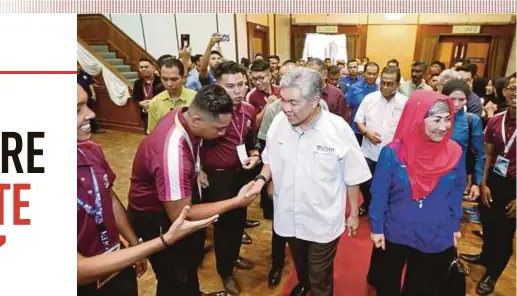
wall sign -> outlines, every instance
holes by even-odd
[[[338,26],[316,26],[316,33],[338,33]]]
[[[455,34],[479,34],[481,26],[453,26],[452,33]]]

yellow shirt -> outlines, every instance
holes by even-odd
[[[170,111],[174,109],[186,107],[190,106],[196,94],[196,92],[190,89],[183,87],[180,97],[172,100],[167,90],[164,91],[156,95],[151,101],[149,106],[148,115],[148,126],[147,133],[149,134],[155,127],[162,117]]]

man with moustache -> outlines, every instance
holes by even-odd
[[[374,175],[377,162],[382,148],[387,144],[392,141],[403,109],[408,98],[397,91],[400,84],[400,72],[398,68],[392,67],[385,67],[381,74],[380,90],[371,93],[365,96],[360,105],[355,116],[354,120],[358,130],[363,137],[361,148],[369,168],[372,175]],[[368,212],[372,196],[370,192],[371,179],[360,185],[361,192],[363,197],[363,203],[359,210],[359,216],[365,216]]]
[[[262,154],[263,168],[255,183],[246,195],[251,196],[259,193],[267,182],[273,180],[275,218],[274,229],[277,234],[287,238],[296,267],[299,283],[292,291],[291,295],[307,295],[310,289],[312,295],[323,296],[333,296],[333,263],[339,239],[345,228],[346,196],[350,201],[350,214],[347,220],[349,235],[354,236],[358,228],[359,184],[369,179],[371,175],[350,126],[340,117],[321,109],[319,104],[323,90],[323,81],[319,72],[308,68],[296,68],[289,71],[282,80],[280,94],[283,112],[276,116],[267,134],[267,146]]]
[[[424,74],[426,70],[426,64],[422,62],[416,61],[411,66],[411,80],[407,81],[400,87],[399,91],[408,98],[414,90],[419,89],[432,91],[431,87],[425,83],[424,78]]]
[[[241,187],[247,183],[251,177],[247,171],[252,169],[260,162],[260,155],[258,150],[255,146],[256,140],[255,118],[256,112],[254,107],[248,103],[243,101],[245,97],[245,83],[244,79],[245,71],[240,65],[232,61],[226,61],[213,68],[216,84],[224,88],[232,100],[233,104],[233,110],[230,124],[225,135],[216,139],[204,141],[200,154],[202,169],[200,173],[200,181],[203,188],[203,203],[209,203],[227,200],[230,196],[235,196]],[[214,243],[217,271],[220,276],[227,291],[233,294],[239,293],[239,286],[233,275],[234,265],[242,269],[251,269],[254,265],[249,261],[239,257],[239,253],[246,220],[246,208],[236,208],[221,215],[214,225]]]
[[[148,124],[148,115],[149,105],[153,97],[159,93],[163,91],[160,77],[154,74],[155,68],[152,64],[150,60],[146,58],[141,58],[139,61],[139,76],[141,77],[134,82],[133,91],[133,98],[139,105],[141,109],[141,117],[144,127],[144,132],[147,132]]]
[[[347,64],[348,75],[344,76],[341,77],[339,81],[340,88],[344,95],[345,94],[346,94],[349,87],[362,80],[362,78],[358,73],[358,67],[359,63],[358,60],[349,60]]]
[[[363,136],[360,132],[354,120],[358,109],[362,102],[365,97],[369,94],[378,90],[378,84],[377,86],[376,81],[379,71],[379,65],[374,62],[370,62],[366,64],[365,69],[364,75],[365,79],[363,79],[357,83],[349,87],[347,93],[346,97],[346,101],[348,105],[351,110],[351,117],[349,123],[350,124],[360,146],[362,144]]]

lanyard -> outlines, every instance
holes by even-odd
[[[154,80],[153,82],[152,80],[149,86],[146,91],[145,83],[146,85],[145,81],[143,81],[143,85],[142,88],[143,86],[144,95],[145,99],[149,99],[149,96],[152,95],[152,90]]]
[[[243,131],[245,116],[242,105],[239,107],[241,108],[242,116],[241,126],[240,133],[232,117],[232,119],[231,122],[233,127],[238,134],[239,138],[239,144],[242,144],[243,142]]]
[[[185,129],[181,123],[178,117],[180,113],[178,113],[175,118],[175,122],[176,126],[180,129],[182,134],[187,142],[188,145],[192,154],[193,160],[194,158],[196,162],[195,166],[195,170],[196,176],[200,171],[200,159],[199,155],[200,147],[201,145],[198,146],[197,153],[197,157],[195,153],[193,145],[189,136]],[[202,195],[201,184],[199,178],[196,178],[197,180],[198,189],[200,198],[200,200]]]
[[[516,137],[516,134],[517,130],[514,131],[508,143],[506,143],[505,123],[506,115],[507,115],[507,111],[503,112],[505,113],[502,120],[502,125],[501,129],[502,133],[502,138],[503,142],[505,145],[504,153],[503,155],[505,158]]]
[[[100,192],[98,182],[92,167],[90,165],[90,171],[93,184],[94,188],[95,198],[95,203],[94,208],[86,203],[81,198],[77,197],[77,202],[78,206],[84,210],[89,216],[93,217],[97,226],[99,233],[100,239],[105,249],[105,250],[109,250],[109,239],[108,235],[107,230],[104,224],[101,195]],[[85,156],[84,152],[80,149],[77,150],[84,156]]]

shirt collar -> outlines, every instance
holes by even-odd
[[[182,85],[182,91],[178,99],[183,102],[186,103],[187,101],[185,97],[184,99],[184,88]],[[166,96],[162,99],[164,101],[169,100],[173,101],[172,100],[167,90],[166,92]]]
[[[92,166],[93,164],[90,159],[86,156],[88,152],[88,145],[89,141],[85,142],[78,142],[77,145],[77,166],[79,167],[88,166]],[[79,150],[80,148],[83,152],[84,153],[79,152]]]

